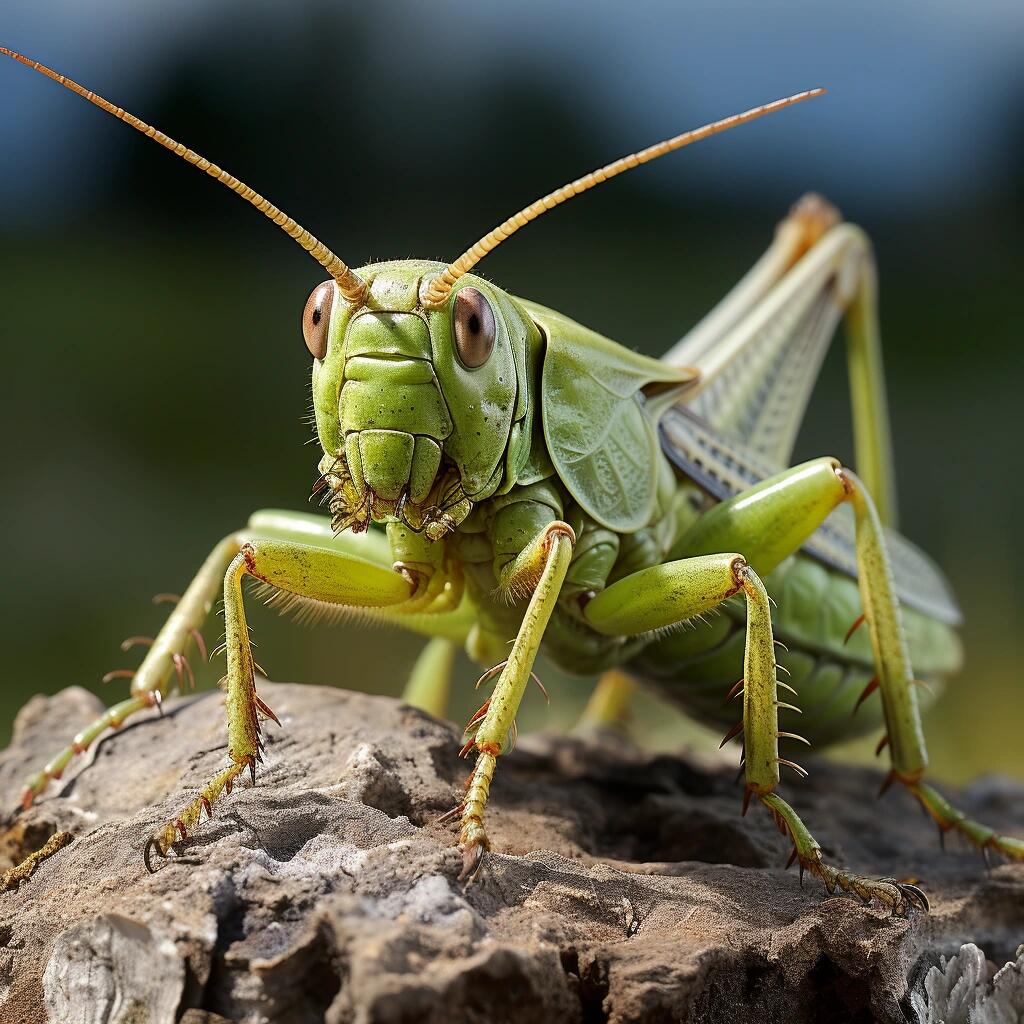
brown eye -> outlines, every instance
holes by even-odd
[[[303,313],[302,328],[306,345],[314,358],[322,360],[326,355],[328,340],[328,330],[335,287],[333,280],[323,283],[313,290],[308,299]]]
[[[495,320],[493,312],[487,300],[479,290],[465,286],[455,295],[453,317],[456,351],[461,363],[469,369],[477,368],[487,361],[493,349],[495,338]]]

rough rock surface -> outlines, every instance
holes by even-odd
[[[900,1021],[917,1018],[909,993],[934,963],[973,941],[998,967],[1024,942],[1024,865],[1000,865],[987,872],[978,854],[957,846],[943,856],[933,829],[903,792],[875,801],[879,773],[809,760],[810,780],[788,783],[785,790],[832,858],[869,873],[919,878],[933,902],[932,914],[907,921],[844,898],[827,898],[820,884],[783,871],[789,848],[762,809],[741,820],[734,772],[636,751],[619,740],[538,737],[526,740],[500,764],[488,820],[495,849],[475,886],[462,886],[452,828],[430,823],[454,804],[468,766],[457,759],[457,729],[393,700],[316,687],[264,684],[260,691],[285,726],[268,730],[268,758],[255,789],[242,785],[215,807],[215,818],[181,846],[181,856],[150,876],[141,862],[144,840],[224,761],[223,728],[218,693],[172,702],[164,719],[127,726],[95,747],[31,811],[0,828],[0,856],[16,859],[60,828],[77,836],[17,888],[0,894],[0,1022],[148,1022],[436,1022]],[[0,808],[13,808],[24,777],[98,710],[98,700],[72,688],[52,698],[35,698],[21,711],[11,747],[0,755]],[[964,808],[993,824],[1024,835],[1024,789],[992,780],[960,795]]]

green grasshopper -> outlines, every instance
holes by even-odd
[[[499,243],[544,212],[633,167],[824,91],[808,91],[704,126],[629,155],[558,189],[510,217],[449,265],[405,259],[352,269],[301,226],[235,177],[94,93],[19,54],[3,50],[139,130],[238,193],[298,242],[330,274],[307,301],[301,326],[311,356],[321,489],[333,517],[265,510],[214,547],[131,678],[131,698],[111,707],[29,781],[22,800],[26,809],[104,731],[161,702],[191,676],[187,655],[219,592],[224,601],[228,760],[194,799],[150,838],[143,855],[167,857],[247,770],[255,784],[263,720],[277,718],[258,696],[241,586],[248,576],[264,585],[273,604],[314,614],[353,607],[431,638],[413,670],[406,699],[443,713],[452,658],[458,645],[483,666],[493,694],[469,719],[463,755],[477,758],[462,801],[446,818],[459,818],[464,879],[474,877],[489,846],[484,811],[499,757],[514,743],[516,715],[538,652],[578,675],[602,675],[585,713],[590,722],[614,721],[636,680],[650,684],[703,722],[730,726],[724,741],[742,736],[743,810],[756,798],[793,843],[792,860],[835,887],[901,912],[928,905],[920,888],[891,879],[870,879],[827,864],[812,834],[777,791],[782,766],[807,774],[779,751],[780,741],[824,744],[883,723],[891,767],[885,783],[902,782],[940,827],[1012,858],[1024,859],[1024,844],[968,819],[922,780],[927,765],[916,683],[942,680],[960,666],[957,605],[937,568],[894,530],[895,495],[870,243],[821,199],[806,196],[781,223],[767,252],[719,305],[660,361],[641,356],[536,303],[516,298],[469,271]],[[825,351],[845,314],[858,476],[831,457],[785,468]],[[779,726],[799,710],[779,692],[799,693],[803,736]],[[617,272],[608,286],[623,291],[627,278]]]

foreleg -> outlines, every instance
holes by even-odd
[[[460,878],[468,878],[474,875],[489,844],[484,823],[484,815],[491,783],[499,755],[510,747],[517,712],[532,672],[532,667],[571,561],[575,534],[565,522],[555,521],[548,524],[502,574],[502,589],[509,593],[532,592],[521,625],[489,699],[471,720],[466,730],[474,735],[464,748],[464,754],[477,749],[477,760],[461,806],[460,848],[463,853],[463,869]]]

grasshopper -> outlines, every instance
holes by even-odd
[[[810,831],[778,792],[781,767],[806,775],[779,744],[829,742],[882,724],[891,767],[884,783],[905,785],[944,832],[956,831],[986,851],[1024,860],[1024,840],[1005,837],[965,817],[923,780],[928,760],[920,720],[918,684],[941,681],[960,667],[959,610],[938,568],[895,531],[895,494],[870,242],[820,197],[805,196],[779,225],[767,252],[725,298],[660,361],[642,356],[541,305],[511,295],[470,271],[501,242],[551,208],[633,167],[823,92],[804,92],[670,138],[579,178],[514,214],[449,264],[404,259],[352,269],[311,233],[231,174],[82,86],[19,54],[1,49],[135,128],[234,191],[290,235],[330,276],[307,300],[301,324],[312,363],[316,431],[323,454],[316,485],[332,516],[262,510],[214,547],[130,678],[130,695],[84,729],[25,786],[25,809],[101,734],[163,701],[192,675],[186,653],[193,644],[206,655],[200,630],[219,593],[225,609],[227,763],[144,847],[146,867],[171,854],[246,771],[255,783],[264,720],[277,718],[258,694],[241,587],[248,577],[262,584],[272,604],[309,615],[353,608],[429,637],[406,689],[407,700],[440,714],[444,707],[452,658],[459,645],[484,668],[493,693],[469,719],[462,755],[476,757],[462,800],[445,818],[460,819],[461,878],[473,879],[489,846],[484,813],[499,758],[514,744],[516,715],[539,651],[573,673],[600,677],[585,714],[591,723],[614,721],[636,681],[655,687],[700,721],[729,727],[724,741],[742,737],[743,814],[752,800],[764,805],[793,845],[791,861],[837,888],[900,913],[928,906],[920,888],[894,879],[872,879],[827,863]],[[845,316],[857,474],[832,457],[789,466],[793,444],[826,350]],[[782,727],[801,710],[802,734]],[[618,272],[608,284],[622,290],[627,280]]]

